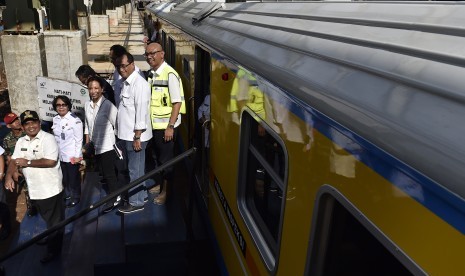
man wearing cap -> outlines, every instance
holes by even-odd
[[[5,136],[5,137],[3,141],[3,147],[5,150],[4,156],[7,158],[6,162],[7,164],[10,160],[15,148],[15,146],[19,138],[25,136],[25,132],[23,130],[20,122],[18,116],[14,113],[9,113],[4,116],[4,121],[7,127],[12,130]]]
[[[63,190],[61,169],[58,160],[59,149],[54,136],[41,130],[40,120],[38,115],[35,111],[27,110],[20,115],[21,123],[26,135],[18,140],[5,178],[5,189],[12,191],[15,189],[15,181],[18,176],[18,169],[22,169],[23,174],[28,184],[29,192],[31,198],[39,213],[46,223],[49,229],[64,219]],[[47,253],[39,260],[43,263],[47,263],[54,259],[61,251],[63,235],[63,228],[49,235],[47,239]]]
[[[26,135],[22,127],[18,117],[15,113],[9,113],[4,116],[4,121],[7,127],[12,130],[4,137],[3,143],[3,147],[5,151],[4,155],[6,159],[4,164],[8,164],[15,149],[16,144],[19,138]],[[23,189],[25,194],[27,209],[27,216],[36,216],[37,212],[36,208],[32,205],[27,188],[27,184],[22,176],[20,176],[19,183],[23,185]]]

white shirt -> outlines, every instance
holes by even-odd
[[[82,122],[74,113],[69,112],[62,118],[59,114],[53,118],[53,122],[52,129],[57,143],[60,151],[60,161],[66,162],[70,162],[70,158],[75,157],[82,157],[83,128]]]
[[[116,125],[117,109],[111,102],[102,96],[96,104],[91,101],[85,103],[85,118],[86,116],[84,133],[91,136],[89,137],[94,144],[96,154],[101,154],[113,150],[113,145],[115,142],[115,132],[114,130]],[[105,101],[102,107],[103,100]]]
[[[198,120],[200,121],[202,117],[205,117],[206,120],[210,120],[210,94],[206,95],[202,104],[198,109]],[[206,128],[204,130],[205,140],[205,144],[204,142],[205,147],[209,147],[209,130],[210,129]]]
[[[117,137],[122,140],[129,141],[133,141],[134,133],[135,130],[142,130],[141,141],[147,141],[152,138],[151,123],[149,111],[149,106],[151,95],[150,87],[146,80],[135,71],[122,83],[123,85],[121,92],[117,118]]]
[[[121,85],[122,81],[123,81],[121,76],[115,68],[113,75],[113,85],[115,100],[115,106],[118,107],[119,105],[120,99]],[[138,68],[135,64],[135,71],[137,72],[145,79],[144,73],[142,72],[140,68]]]
[[[202,104],[198,109],[198,120],[200,120],[204,115],[206,119],[206,120],[210,120],[210,95],[206,95]]]
[[[0,155],[3,155],[4,151],[5,152],[4,148],[0,146]],[[6,161],[5,160],[5,162],[6,162]]]
[[[168,88],[170,95],[170,99],[172,104],[182,102],[179,79],[173,74],[169,74],[168,79]],[[151,70],[154,75],[154,78],[158,77],[162,71],[165,66],[170,66],[164,61],[156,71]],[[179,113],[177,117],[175,124],[174,122],[174,128],[178,127],[181,123],[181,113]]]
[[[59,161],[55,166],[50,168],[41,168],[27,167],[22,170],[28,186],[28,191],[31,199],[37,200],[50,198],[58,194],[63,190],[62,181],[62,173]],[[27,135],[18,139],[15,149],[11,159],[24,158],[29,160],[46,159],[58,161],[59,150],[55,139],[53,135],[41,130],[32,140]]]

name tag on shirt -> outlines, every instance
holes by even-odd
[[[21,148],[21,151],[27,151],[27,148]]]

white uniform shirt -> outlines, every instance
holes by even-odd
[[[150,87],[146,80],[135,71],[122,83],[123,85],[120,97],[120,103],[118,107],[117,122],[117,137],[122,140],[129,141],[133,141],[134,134],[134,130],[143,130],[141,137],[141,141],[147,141],[152,138],[151,123],[149,111],[149,106],[151,95]]]
[[[168,86],[170,95],[170,99],[172,104],[182,102],[179,79],[173,74],[169,74],[168,81]],[[170,66],[165,62],[164,61],[157,70],[151,72],[154,74],[154,78],[158,77],[162,71],[165,66]],[[181,123],[181,113],[179,113],[177,117],[177,119],[174,125],[175,128],[179,126]]]
[[[51,168],[39,168],[27,167],[22,169],[23,174],[27,182],[30,198],[34,200],[46,199],[54,196],[58,194],[63,190],[62,181],[62,173],[59,161],[55,166]],[[27,135],[18,139],[12,159],[23,158],[30,160],[45,159],[54,160],[58,161],[59,149],[54,136],[41,130],[32,140]]]
[[[83,126],[82,122],[76,115],[71,112],[69,112],[62,118],[59,114],[53,118],[53,122],[52,129],[57,143],[59,147],[60,155],[60,161],[66,162],[70,162],[70,158],[75,157],[82,157],[83,130]]]
[[[113,74],[113,85],[115,100],[115,106],[118,107],[119,105],[120,99],[121,85],[122,81],[123,81],[121,76],[115,68],[115,70]],[[144,73],[142,72],[140,68],[138,68],[135,64],[135,72],[137,72],[145,79]]]
[[[4,148],[0,146],[0,155],[3,155],[4,151],[5,152]],[[5,160],[5,162],[6,162],[6,161]]]
[[[198,120],[200,121],[202,117],[205,117],[205,120],[210,120],[210,95],[206,95],[202,104],[198,109]],[[209,129],[207,128],[204,129],[205,141],[205,147],[209,147]]]
[[[115,142],[115,133],[114,129],[116,124],[117,109],[111,102],[102,96],[96,104],[91,101],[85,103],[85,116],[86,116],[84,133],[88,135],[90,134],[90,140],[94,143],[96,155],[113,150],[113,145]],[[102,103],[104,99],[105,99],[105,103],[102,108]]]

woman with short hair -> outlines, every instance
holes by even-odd
[[[58,113],[53,119],[52,131],[59,148],[59,156],[61,168],[63,176],[63,184],[65,191],[65,200],[69,200],[65,206],[69,208],[73,207],[79,203],[81,195],[81,179],[79,169],[82,158],[83,126],[82,122],[71,110],[72,105],[70,100],[68,97],[60,95],[60,96],[55,97],[52,103],[53,109]]]

